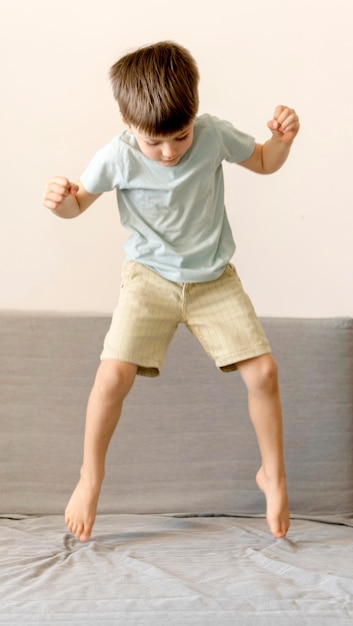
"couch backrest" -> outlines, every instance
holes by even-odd
[[[124,411],[110,448],[107,461],[107,472],[99,507],[99,512],[252,515],[264,514],[264,501],[253,480],[260,461],[256,441],[248,416],[246,392],[238,374],[220,373],[187,329],[180,326],[172,343],[162,375],[157,379],[138,378],[125,404]],[[109,319],[102,316],[2,312],[0,316],[1,355],[0,360],[0,514],[61,514],[78,477],[81,460],[85,407]],[[353,321],[349,319],[268,319],[263,322],[279,366],[284,416],[286,461],[291,509],[294,514],[307,516],[353,514]]]

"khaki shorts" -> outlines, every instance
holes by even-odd
[[[237,362],[262,355],[270,352],[270,347],[253,307],[241,284],[234,266],[229,264],[221,277],[213,281],[198,283],[174,283],[162,277],[153,271],[134,261],[125,261],[122,272],[122,283],[118,305],[114,311],[111,326],[106,336],[101,359],[112,359],[137,364],[139,374],[156,377],[160,372],[169,345],[179,323],[184,323],[200,342],[208,355],[222,371],[236,370]]]

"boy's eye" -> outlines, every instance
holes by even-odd
[[[160,145],[161,141],[156,141],[150,140],[152,141],[145,140],[145,141],[148,146],[152,146],[152,147]],[[175,138],[175,141],[181,142],[186,140],[188,138],[188,134],[185,135],[180,137]]]

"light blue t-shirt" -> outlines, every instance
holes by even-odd
[[[203,282],[213,280],[220,276],[234,253],[235,246],[224,204],[224,187],[222,161],[240,162],[246,159],[253,153],[255,142],[252,137],[237,130],[230,123],[206,114],[195,119],[193,143],[177,165],[166,168],[142,154],[133,135],[126,130],[96,153],[81,177],[82,184],[89,193],[97,194],[116,189],[118,205],[122,224],[132,233],[125,245],[126,258],[143,264],[173,282]]]

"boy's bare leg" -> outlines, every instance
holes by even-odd
[[[272,355],[268,354],[257,358],[244,361],[238,364],[238,369],[248,389],[249,414],[256,432],[262,460],[262,464],[256,476],[256,481],[259,487],[265,494],[267,506],[267,522],[274,537],[281,538],[285,536],[290,524],[283,449],[282,414],[277,375],[277,367]]]
[[[124,399],[132,387],[138,368],[132,364],[110,360],[103,360],[99,366],[96,377],[89,399],[87,408],[85,432],[83,461],[80,479],[72,495],[65,512],[65,522],[69,530],[81,541],[87,541],[90,537],[95,518],[100,491],[105,472],[105,459],[109,444],[120,416]]]

